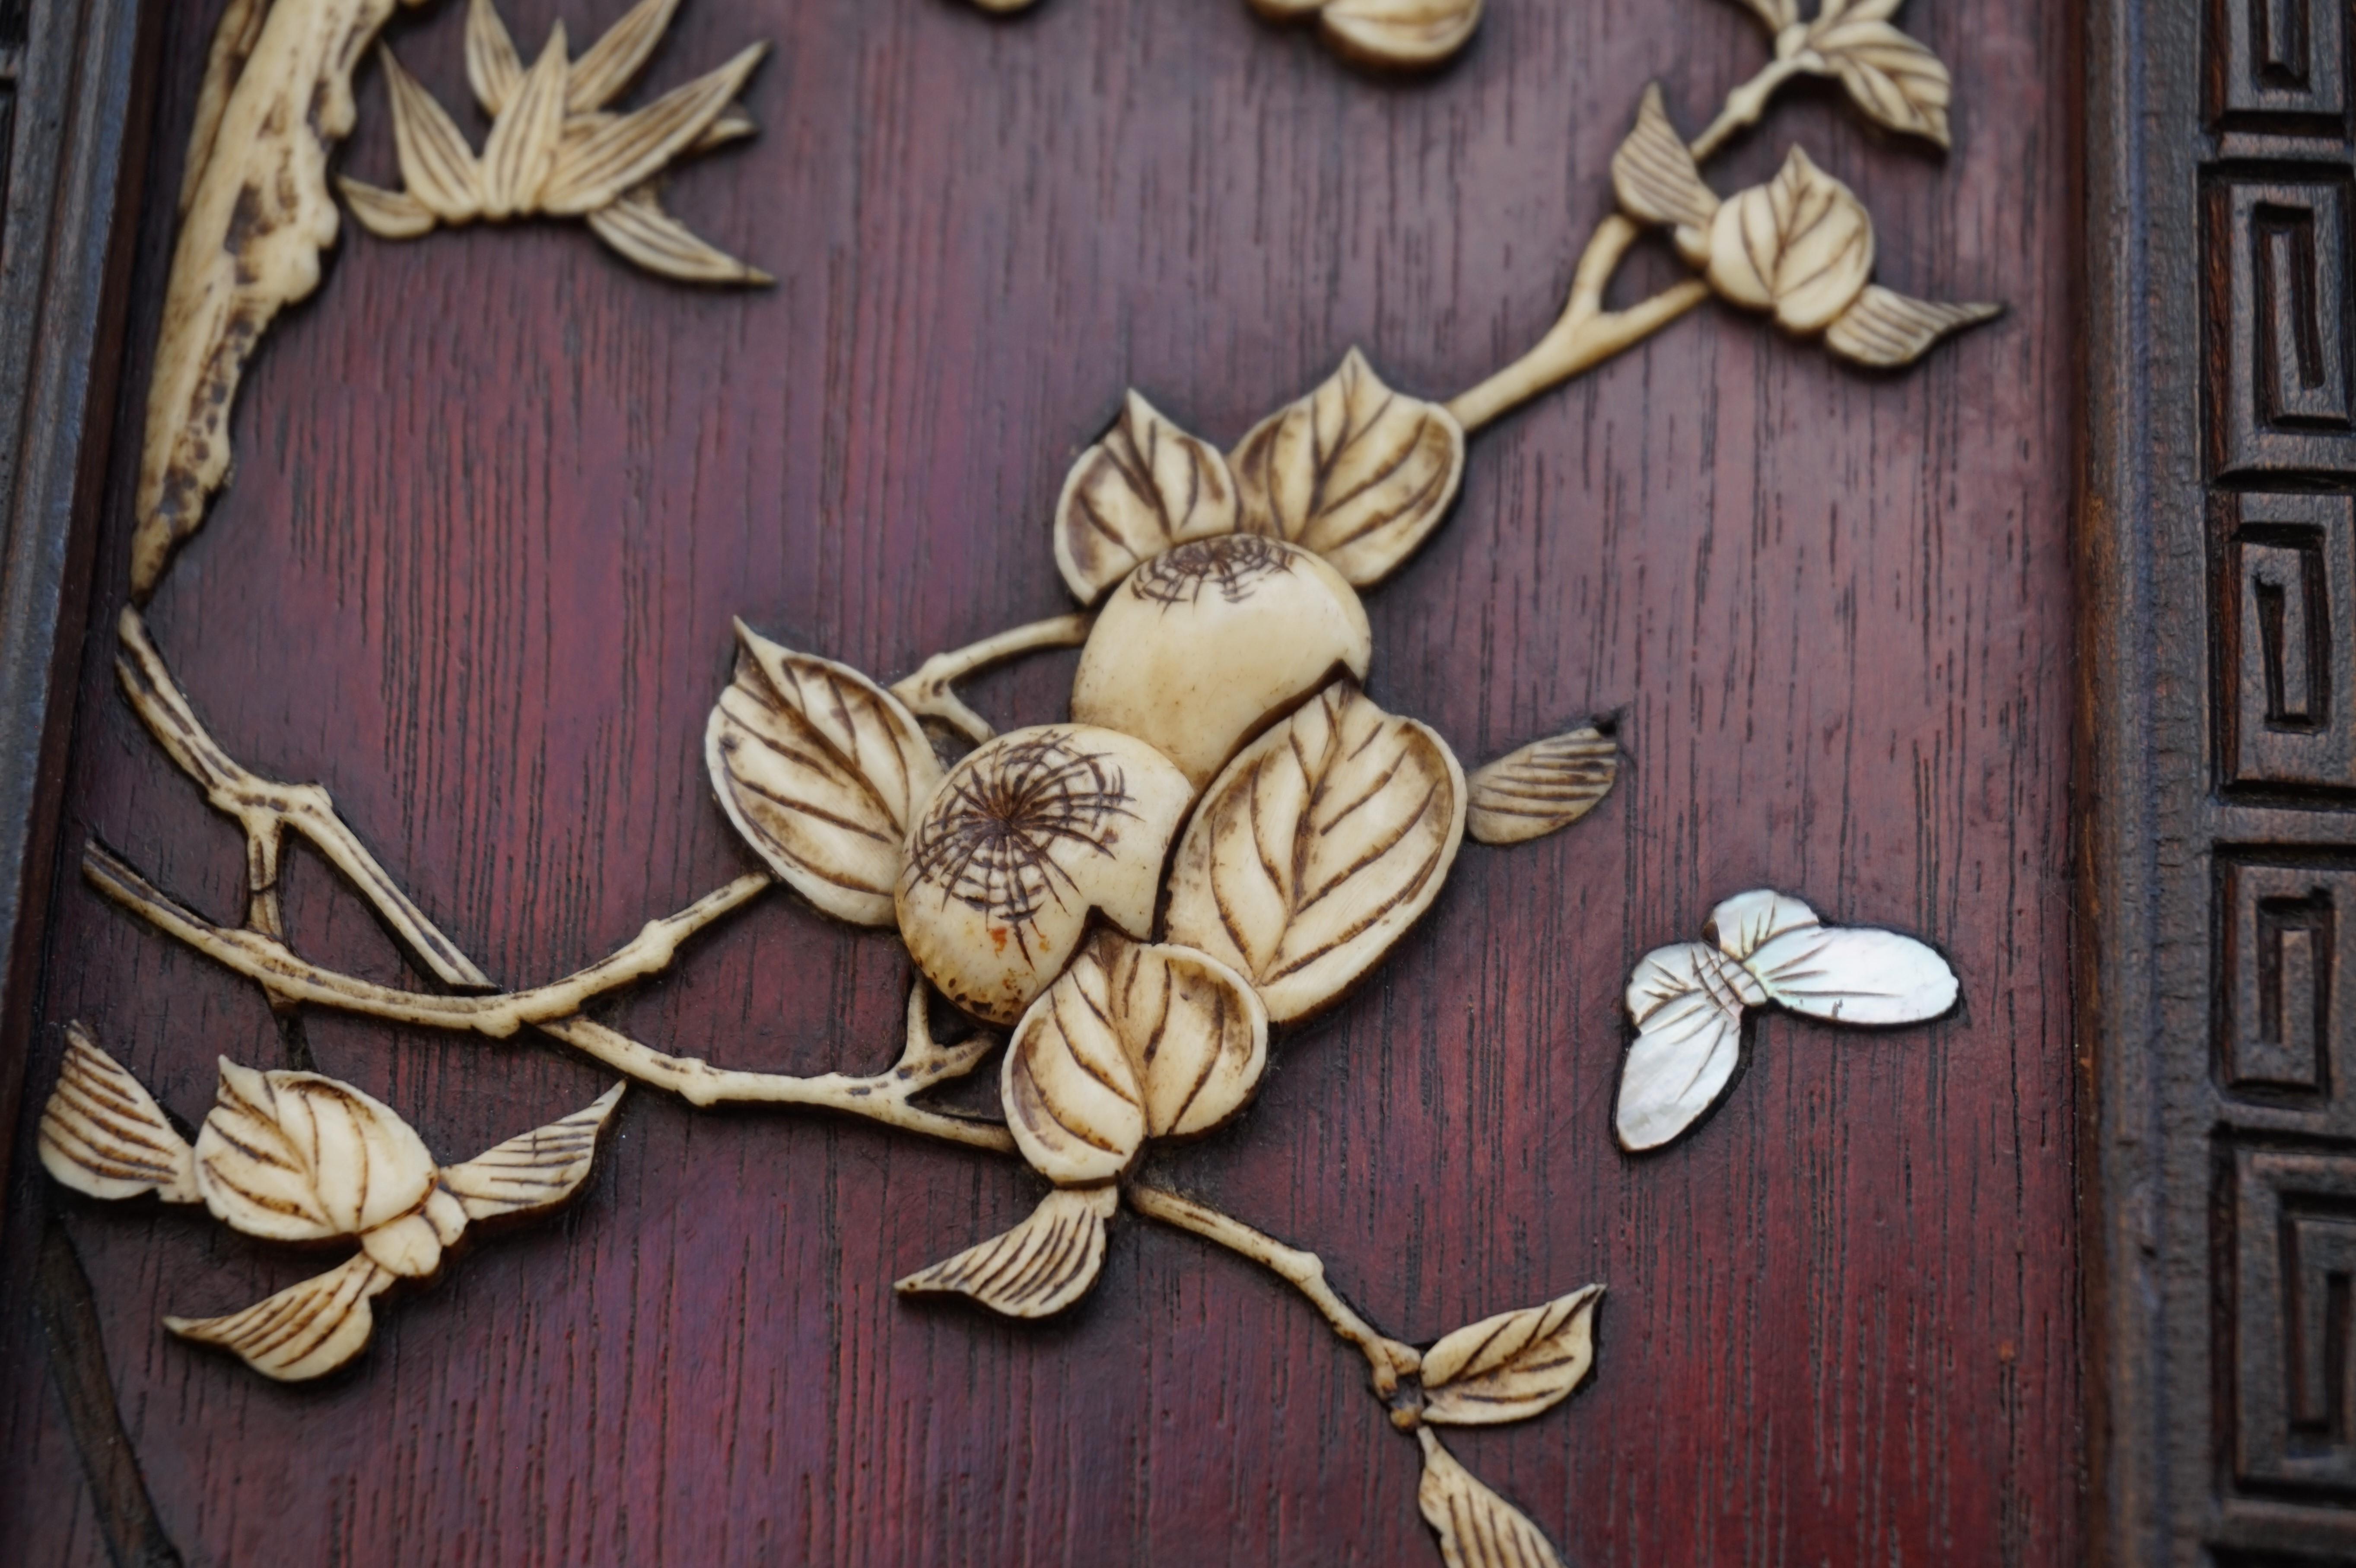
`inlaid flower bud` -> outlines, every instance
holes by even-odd
[[[1344,671],[1363,680],[1373,651],[1369,625],[1356,592],[1323,559],[1280,539],[1238,533],[1184,543],[1140,565],[1108,598],[1083,651],[1071,704],[1075,720],[1141,738],[1176,763],[1199,790],[1242,745],[1274,719]]]
[[[1011,1023],[1062,972],[1083,939],[1092,910],[1134,938],[1149,936],[1169,849],[1195,791],[1175,763],[1136,737],[1083,724],[1033,727],[1002,735],[976,750],[950,771],[910,835],[894,902],[901,930],[914,959],[937,990],[967,1011],[996,1023]]]

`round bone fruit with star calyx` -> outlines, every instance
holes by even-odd
[[[983,744],[952,769],[909,834],[894,901],[901,932],[918,966],[944,997],[993,1023],[1012,1023],[1062,972],[1080,944],[1092,912],[1132,935],[1149,934],[1169,848],[1194,794],[1185,775],[1161,751],[1132,736],[1082,723],[1019,730]]]

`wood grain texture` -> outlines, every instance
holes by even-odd
[[[1233,1130],[1161,1159],[1158,1175],[1325,1259],[1336,1285],[1386,1332],[1417,1340],[1601,1281],[1594,1377],[1559,1410],[1448,1445],[1580,1563],[2070,1562],[2081,1548],[2066,933],[2072,180],[2063,8],[1912,0],[1907,24],[1956,69],[1953,155],[1864,138],[1835,90],[1802,96],[1729,160],[1730,181],[1766,178],[1794,138],[1871,207],[1883,282],[1922,298],[2006,298],[2012,313],[1898,377],[1862,376],[1718,307],[1474,439],[1454,517],[1376,592],[1371,696],[1478,759],[1612,711],[1629,760],[1612,795],[1574,829],[1510,851],[1467,846],[1431,913],[1351,1000],[1277,1048],[1261,1096]],[[281,324],[247,378],[235,480],[155,599],[149,625],[230,753],[278,777],[317,778],[423,908],[503,983],[560,975],[755,864],[712,799],[697,748],[732,656],[731,616],[888,680],[940,648],[1066,608],[1048,526],[1063,475],[1137,387],[1183,426],[1223,445],[1319,382],[1355,344],[1391,387],[1444,400],[1523,350],[1553,319],[1642,81],[1661,75],[1679,123],[1696,123],[1762,54],[1735,6],[1494,5],[1462,63],[1428,82],[1371,80],[1227,1],[1055,0],[1011,23],[931,0],[726,6],[685,5],[649,89],[758,36],[778,50],[744,95],[761,136],[684,171],[665,199],[701,235],[776,272],[773,292],[726,297],[650,283],[567,227],[478,228],[394,246],[348,229],[318,295]],[[1018,1221],[1040,1189],[1015,1164],[797,1115],[711,1115],[634,1094],[581,1200],[408,1300],[348,1379],[289,1392],[169,1340],[158,1317],[250,1303],[311,1267],[169,1213],[68,1203],[37,1180],[19,1136],[0,1283],[0,1510],[27,1562],[102,1562],[105,1540],[25,1280],[53,1211],[86,1268],[122,1422],[161,1526],[189,1561],[1432,1563],[1416,1496],[1421,1460],[1364,1393],[1365,1368],[1285,1286],[1187,1237],[1119,1220],[1098,1289],[1060,1322],[1021,1327],[894,1296],[891,1281]],[[252,990],[69,884],[56,892],[27,1101],[37,1105],[76,1015],[177,1114],[202,1112],[216,1056],[281,1064],[294,1048],[400,1110],[436,1148],[475,1148],[584,1104],[604,1075],[563,1054],[313,1017],[284,1037]],[[1750,886],[1791,888],[1826,916],[1925,935],[1965,978],[1960,1013],[1927,1029],[1856,1037],[1770,1018],[1729,1104],[1690,1144],[1632,1162],[1609,1135],[1629,965]],[[896,1051],[907,962],[890,934],[841,929],[776,891],[616,1014],[644,1040],[743,1067],[875,1067]],[[96,834],[218,918],[240,908],[238,844],[121,706],[103,635],[87,647],[63,839]],[[291,871],[286,922],[319,959],[383,980],[403,976],[383,935],[305,851]],[[172,191],[214,5],[169,8],[151,190]],[[462,17],[449,5],[394,24],[402,59],[448,102],[463,99]],[[976,704],[1001,724],[1058,716],[1074,661],[1062,654],[983,684]],[[147,204],[125,381],[139,386],[160,300],[169,202]],[[124,581],[130,476],[118,461],[99,547],[101,626]],[[348,173],[391,180],[382,79],[369,69]],[[560,13],[526,0],[509,21],[537,39]],[[562,16],[591,37],[621,5]]]

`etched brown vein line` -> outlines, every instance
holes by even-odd
[[[1417,835],[1426,824],[1441,785],[1437,778],[1430,784],[1412,815],[1402,821],[1389,837],[1369,847],[1349,864],[1335,870],[1312,893],[1297,906],[1297,911],[1306,911]],[[1385,906],[1386,910],[1410,897],[1445,847],[1444,837],[1431,849],[1412,885],[1397,892]]]
[[[791,814],[811,817],[845,831],[884,844],[897,844],[893,836],[878,832],[864,825],[809,803],[781,795],[754,778],[732,773],[729,781],[735,786]]]

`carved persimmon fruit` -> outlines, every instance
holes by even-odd
[[[1086,724],[1059,724],[1013,731],[976,750],[950,771],[909,834],[894,900],[903,939],[925,976],[951,1002],[986,1020],[1009,1025],[1063,972],[1085,936],[1092,912],[1140,940],[1149,936],[1172,840],[1183,822],[1195,790],[1177,766],[1154,747],[1132,736]]]
[[[1196,790],[1205,785],[1242,743],[1342,670],[1362,681],[1371,662],[1373,639],[1356,592],[1319,556],[1285,541],[1255,534],[1231,534],[1183,543],[1141,563],[1110,596],[1084,648],[1071,699],[1074,719],[1139,737],[1175,762]]]

